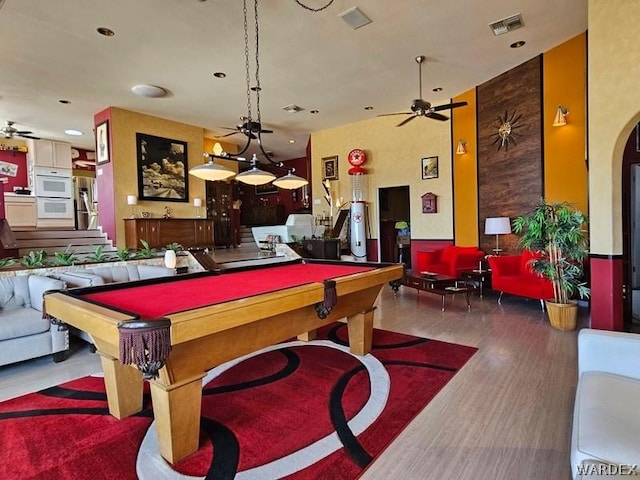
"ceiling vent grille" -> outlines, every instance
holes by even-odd
[[[495,36],[501,35],[520,28],[524,26],[521,15],[519,13],[509,17],[499,20],[490,24],[489,25],[493,32]]]
[[[353,29],[357,29],[368,24],[373,21],[368,17],[357,7],[353,7],[339,14],[338,16]]]
[[[289,113],[295,113],[299,112],[303,110],[304,109],[294,104],[292,104],[282,107],[282,111],[283,110]]]

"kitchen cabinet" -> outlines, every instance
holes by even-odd
[[[13,230],[30,229],[35,229],[37,225],[37,217],[36,198],[32,196],[11,194],[9,193],[4,195],[5,203],[5,216],[9,224]]]
[[[208,181],[206,183],[206,205],[207,217],[213,220],[214,224],[214,230],[215,246],[221,246],[228,247],[236,245],[232,217],[233,213],[232,208],[232,190],[233,186],[231,183]]]
[[[59,168],[65,168],[72,169],[71,143],[48,140],[33,140],[31,139],[27,141],[28,151],[27,157],[30,164],[35,166],[39,166]]]
[[[160,249],[171,243],[180,243],[184,249],[212,247],[214,243],[214,222],[210,219],[198,218],[194,219],[184,218],[159,219],[149,218],[136,218],[132,219],[125,219],[125,242],[127,248],[138,250],[142,247],[141,240],[147,242],[150,248]]]

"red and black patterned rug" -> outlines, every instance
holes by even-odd
[[[360,358],[348,352],[346,324],[337,323],[321,329],[318,340],[308,343],[294,341],[280,344],[223,365],[209,372],[204,381],[200,450],[172,467],[158,455],[150,398],[146,393],[145,410],[134,416],[119,421],[109,415],[102,377],[88,377],[0,403],[0,444],[2,448],[0,479],[69,479],[217,479],[356,479],[446,384],[475,352],[476,348],[410,336],[375,329],[373,353]]]

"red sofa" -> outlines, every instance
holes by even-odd
[[[539,256],[532,251],[524,250],[521,255],[492,256],[488,257],[489,265],[492,271],[492,289],[501,293],[497,303],[501,303],[502,294],[506,293],[518,296],[540,300],[543,311],[544,309],[544,300],[551,299],[554,297],[552,282],[542,277],[531,269],[530,262]]]
[[[450,276],[460,278],[460,270],[477,269],[480,261],[484,258],[484,253],[476,247],[463,247],[450,245],[442,249],[431,251],[420,251],[416,253],[417,267],[417,271],[422,272],[426,271]]]

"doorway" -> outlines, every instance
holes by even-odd
[[[410,223],[410,190],[408,186],[385,187],[378,190],[379,219],[379,258],[381,262],[396,262],[401,261],[405,263],[407,268],[411,268]],[[398,222],[406,222],[407,228],[402,230],[395,228],[404,224]]]

